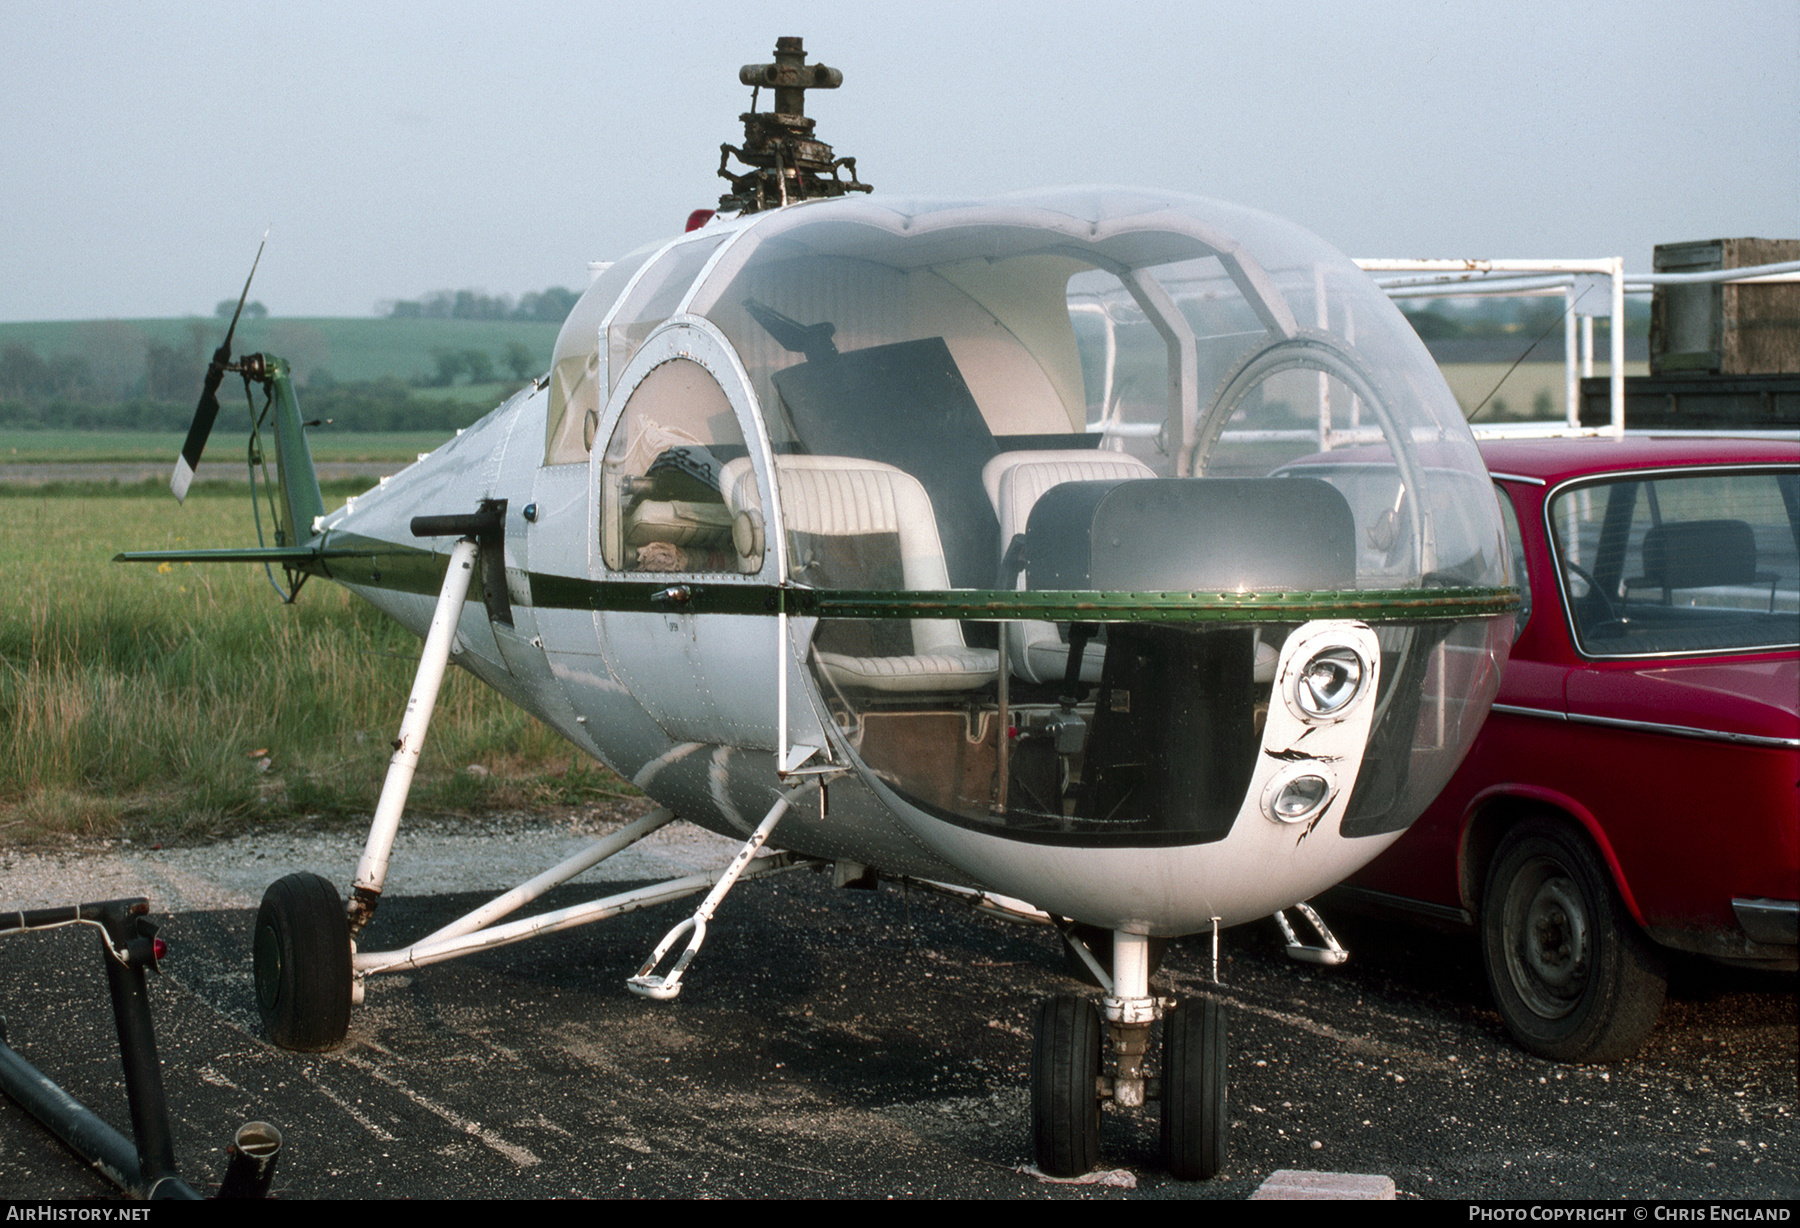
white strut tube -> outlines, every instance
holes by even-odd
[[[421,753],[424,736],[435,705],[470,582],[477,545],[473,540],[461,539],[453,548],[392,756],[366,844],[353,881],[353,892],[380,893],[384,884],[390,853]]]
[[[602,838],[548,870],[461,918],[431,933],[413,945],[421,947],[481,930],[575,877],[675,820],[674,811],[659,808]]]
[[[798,797],[821,787],[813,780],[778,797],[765,817],[718,879],[695,913],[667,933],[635,975],[626,981],[633,993],[658,1000],[671,1000],[679,994],[681,977],[705,940],[709,921],[723,899],[770,836],[780,820]],[[692,934],[689,942],[666,976],[653,975],[654,970],[683,933]]]

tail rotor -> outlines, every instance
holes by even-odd
[[[178,501],[184,501],[219,411],[218,390],[227,371],[231,369],[231,348],[236,326],[243,310],[268,234],[266,230],[223,342],[215,351],[208,366],[196,411],[176,464],[169,486]]]

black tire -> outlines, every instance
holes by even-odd
[[[1186,1001],[1164,1016],[1161,1128],[1163,1154],[1173,1176],[1181,1180],[1210,1179],[1224,1168],[1228,1154],[1229,1124],[1227,1108],[1227,1033],[1223,1011],[1216,999],[1206,998]]]
[[[1522,1047],[1540,1056],[1564,1062],[1599,1063],[1624,1059],[1638,1052],[1654,1025],[1666,993],[1666,960],[1624,910],[1610,877],[1582,835],[1566,824],[1536,817],[1508,830],[1494,853],[1480,907],[1483,958],[1491,993],[1508,1029]]]
[[[315,874],[295,873],[277,881],[264,893],[253,937],[256,998],[270,1040],[284,1049],[316,1053],[338,1047],[347,1036],[352,994],[352,961],[349,931],[343,905],[330,882]]]
[[[1101,1023],[1091,1001],[1071,995],[1059,995],[1044,1000],[1039,1007],[1034,1037],[1031,1081],[1035,1155],[1039,1169],[1050,1176],[1074,1177],[1092,1170],[1099,1160],[1100,1102],[1097,1088],[1101,1053]]]

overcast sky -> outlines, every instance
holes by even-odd
[[[967,195],[1070,182],[1124,183],[1222,197],[1294,219],[1354,256],[1625,257],[1630,270],[1648,270],[1653,243],[1729,236],[1800,237],[1800,1],[1589,0],[1580,4],[1437,0],[1301,5],[1262,0],[1173,3],[798,2],[253,3],[3,4],[0,17],[0,320],[200,315],[238,291],[265,226],[274,226],[253,294],[278,315],[369,315],[377,302],[449,287],[508,294],[586,282],[585,266],[679,229],[689,210],[716,203],[718,145],[741,138],[739,64],[769,60],[777,35],[802,35],[811,56],[845,72],[844,89],[808,95],[820,131],[882,193]]]

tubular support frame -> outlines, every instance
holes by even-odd
[[[1113,938],[1114,955],[1112,986],[1102,1003],[1102,1015],[1109,1023],[1151,1023],[1155,1017],[1155,1001],[1149,992],[1149,937],[1115,930]]]
[[[732,861],[720,875],[695,913],[671,929],[660,942],[636,975],[628,979],[627,984],[632,991],[655,1000],[671,1000],[680,993],[680,978],[704,941],[709,921],[724,898],[741,876],[793,803],[803,794],[822,785],[815,779],[781,795]],[[652,972],[683,933],[691,933],[691,938],[667,975],[657,976]]]
[[[400,729],[363,854],[359,862],[346,911],[353,937],[371,920],[383,888],[392,846],[420,757],[424,736],[434,709],[473,572],[473,563],[479,546],[473,539],[459,539],[452,551]]]
[[[545,930],[546,917],[533,918],[494,930],[493,923],[635,843],[674,820],[676,816],[668,809],[657,809],[594,843],[557,865],[403,949],[383,952],[360,952],[353,954],[353,971],[359,983],[366,975],[436,962],[490,946],[505,945]],[[575,910],[565,909],[550,915],[558,917]],[[474,934],[473,942],[455,942]],[[586,919],[598,920],[612,912]]]
[[[1334,966],[1345,964],[1350,954],[1338,941],[1315,910],[1308,903],[1300,902],[1293,906],[1312,926],[1324,944],[1320,946],[1308,945],[1300,942],[1282,910],[1274,914],[1274,918],[1284,938],[1286,954],[1295,961]]]
[[[1115,987],[1114,977],[1100,962],[1087,943],[1070,929],[1063,929],[1063,936],[1069,947],[1085,966],[1105,995],[1113,995]]]
[[[592,844],[587,848],[480,908],[426,936],[414,945],[420,947],[479,931],[630,846],[676,819],[674,812],[665,808],[651,812]]]
[[[180,1176],[175,1164],[165,1093],[149,1007],[144,967],[155,967],[154,927],[147,922],[148,901],[138,898],[8,914],[0,922],[0,934],[85,923],[97,928],[112,1003],[135,1145],[36,1069],[5,1042],[0,1042],[0,1088],[108,1179],[126,1191],[147,1198],[198,1199],[201,1195]]]
[[[139,1192],[141,1167],[135,1145],[34,1067],[7,1044],[0,1042],[0,1090],[30,1112],[41,1124],[114,1185],[126,1191]]]
[[[1116,1066],[1111,1086],[1112,1100],[1125,1108],[1143,1105],[1149,1091],[1144,1073],[1144,1060],[1148,1051],[1151,1026],[1157,1015],[1157,1002],[1149,993],[1150,967],[1150,937],[1116,930],[1113,936],[1113,975],[1111,984],[1102,1001],[1102,1011],[1113,1045]]]
[[[475,951],[491,949],[595,922],[655,905],[697,895],[715,885],[715,875],[697,874],[646,886],[594,901],[427,944],[420,943],[398,951],[356,953],[353,965],[357,976],[364,977],[443,962]],[[781,854],[756,859],[739,877],[753,878],[814,864]]]
[[[1048,926],[1056,924],[1051,915],[1023,900],[994,892],[926,879],[903,877],[896,880],[906,885],[954,899],[989,917],[1015,924],[1035,926]]]

